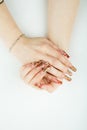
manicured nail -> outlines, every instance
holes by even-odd
[[[68,58],[70,58],[70,57],[65,51],[60,49],[60,51],[59,49],[60,53]]]
[[[67,70],[67,74],[70,76],[72,76],[72,72],[69,70]]]
[[[78,70],[73,66],[71,66],[70,69],[75,72]]]
[[[67,81],[71,81],[72,79],[66,75],[64,77]]]
[[[68,58],[70,58],[70,56],[64,51],[63,50],[64,53],[62,54]]]

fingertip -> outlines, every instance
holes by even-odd
[[[46,84],[42,85],[42,89],[43,89],[50,93],[54,92],[55,88],[51,85],[53,84],[44,85]]]

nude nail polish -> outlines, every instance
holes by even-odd
[[[78,70],[73,66],[70,67],[72,71],[76,72]]]
[[[70,76],[72,76],[72,72],[69,70],[67,70],[67,74]]]
[[[64,50],[60,49],[59,50],[60,53],[68,58],[70,58],[70,57]]]
[[[66,75],[64,77],[67,81],[71,81],[72,79]]]

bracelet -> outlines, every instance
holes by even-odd
[[[18,40],[20,40],[21,37],[25,35],[23,34],[19,35],[19,36],[11,46],[9,49],[10,52],[16,44]]]
[[[1,5],[4,1],[5,0],[0,0],[0,3]]]

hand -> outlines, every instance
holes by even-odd
[[[53,83],[56,83],[60,85],[62,84],[62,77],[59,77],[59,79],[55,76],[54,76],[47,72],[50,72],[51,66],[49,63],[42,60],[38,61],[37,61],[30,63],[26,64],[21,67],[21,72],[20,70],[21,77],[25,82],[26,83],[35,87],[35,88],[44,89],[48,91],[49,92],[53,92],[55,90],[55,86],[53,86]]]
[[[56,72],[56,69],[47,62],[46,62],[42,60],[39,61],[37,61],[30,63],[28,63],[24,65],[21,67],[21,72],[20,70],[21,77],[25,82],[26,83],[35,87],[36,88],[44,89],[48,91],[49,92],[53,92],[56,88],[62,84],[63,79],[67,79],[69,81],[72,79],[64,75],[61,75],[59,72],[58,74],[56,73],[54,74],[56,75],[52,74],[52,69],[54,73],[55,72]],[[54,85],[57,84],[57,87]]]
[[[25,70],[27,70],[27,73],[30,69],[32,70],[32,67],[28,68],[25,67],[24,72],[22,69],[23,73],[23,76],[26,77],[24,80],[27,78],[27,82],[28,84],[31,79],[32,77],[34,80],[32,84],[35,85],[35,83],[40,84],[39,87],[42,83],[45,84],[41,87],[45,86],[46,88],[46,90],[50,85],[50,91],[52,91],[54,90],[54,86],[53,88],[52,85],[54,82],[54,80],[53,80],[55,76],[58,78],[58,82],[60,84],[62,83],[60,82],[59,81],[62,81],[63,77],[64,78],[68,80],[71,80],[71,78],[67,77],[67,74],[71,76],[72,74],[72,72],[68,69],[74,70],[72,71],[76,71],[75,67],[73,67],[68,58],[70,57],[62,50],[58,48],[59,47],[47,39],[45,38],[29,38],[25,37],[21,38],[13,49],[12,51],[23,64],[28,63],[36,61],[43,60],[46,62],[47,62],[51,65],[50,69],[50,73],[53,75],[49,75],[48,73],[43,73],[45,74],[44,78],[41,74],[42,73],[38,74],[40,75],[42,80],[37,82],[36,83],[37,79],[38,78],[33,78],[32,75],[35,76],[35,74],[39,71],[40,71],[41,67],[38,67],[40,68],[35,67],[34,71],[31,71],[31,73],[28,73],[27,77],[24,73]],[[51,76],[54,75],[54,77]],[[48,83],[50,82],[51,84]],[[37,68],[37,70],[35,69]],[[47,85],[48,87],[46,87]],[[48,90],[49,92],[49,89]]]
[[[72,75],[72,72],[68,69],[74,70],[72,71],[76,71],[76,69],[71,63],[67,57],[66,59],[66,55],[68,58],[68,55],[63,51],[58,48],[59,47],[47,39],[45,38],[30,38],[23,36],[25,37],[22,37],[14,47],[12,51],[16,56],[23,64],[36,61],[42,60],[47,61],[57,69],[57,73],[59,72],[62,74],[60,75],[65,74]]]

